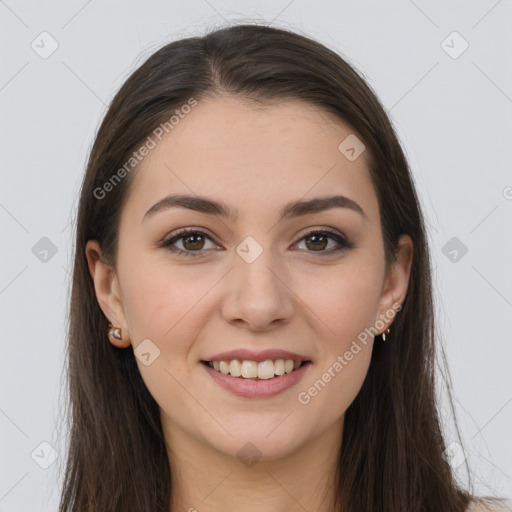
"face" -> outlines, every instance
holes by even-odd
[[[234,457],[248,441],[267,459],[286,456],[334,431],[341,432],[345,412],[358,393],[367,373],[373,345],[373,334],[385,331],[405,296],[409,275],[411,250],[409,237],[402,237],[400,261],[386,274],[378,202],[370,180],[365,152],[355,159],[348,159],[337,147],[352,132],[348,126],[301,101],[288,101],[257,110],[238,99],[229,97],[201,102],[148,154],[137,170],[121,218],[117,267],[115,273],[93,256],[100,247],[93,241],[88,243],[87,254],[100,305],[112,324],[123,328],[123,347],[132,343],[143,380],[160,407],[163,426],[169,439],[187,438],[207,449]],[[260,380],[246,379],[217,372],[203,362],[220,360],[273,360],[273,366],[248,363],[241,369],[262,371]],[[184,195],[224,204],[226,212],[193,203],[153,206],[168,196]],[[281,372],[279,359],[308,361],[294,372],[266,379],[265,371]],[[310,203],[330,196],[344,196],[346,201]],[[226,351],[249,351],[233,356],[221,356]],[[296,201],[307,202],[305,207],[288,208]],[[236,375],[238,364],[229,366]]]

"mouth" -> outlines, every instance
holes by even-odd
[[[273,397],[295,387],[311,371],[312,361],[308,360],[279,359],[275,360],[268,359],[263,361],[236,360],[200,361],[201,365],[215,384],[235,395],[247,399],[264,399]]]
[[[259,362],[247,360],[232,359],[234,360],[206,361],[200,361],[203,365],[207,366],[216,372],[224,375],[239,379],[256,381],[265,380],[273,380],[295,372],[304,366],[312,364],[310,360],[277,359],[275,360],[269,359]]]

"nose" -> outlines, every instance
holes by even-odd
[[[271,329],[289,322],[293,312],[293,292],[289,286],[286,271],[278,266],[271,256],[271,251],[265,251],[253,262],[249,263],[237,256],[234,263],[234,267],[227,277],[225,298],[222,304],[222,316],[228,322],[237,326],[255,331],[263,331]]]

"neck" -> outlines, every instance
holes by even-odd
[[[318,438],[294,448],[284,457],[272,459],[258,457],[256,443],[245,446],[246,453],[256,456],[250,459],[229,456],[189,436],[176,425],[163,422],[168,450],[172,479],[171,512],[240,512],[302,512],[306,510],[320,512],[333,512],[334,481],[342,435],[343,417]]]

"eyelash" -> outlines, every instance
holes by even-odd
[[[328,235],[327,238],[330,238],[336,241],[340,246],[340,247],[326,251],[308,251],[306,252],[319,253],[314,256],[323,256],[354,248],[355,244],[350,241],[345,237],[337,232],[329,229],[313,229],[304,234],[298,241],[297,243],[312,235]],[[192,234],[198,234],[204,236],[213,242],[212,238],[206,233],[198,229],[184,228],[176,233],[171,237],[161,242],[159,246],[175,254],[194,257],[198,257],[203,250],[194,251],[171,248],[174,243]]]

